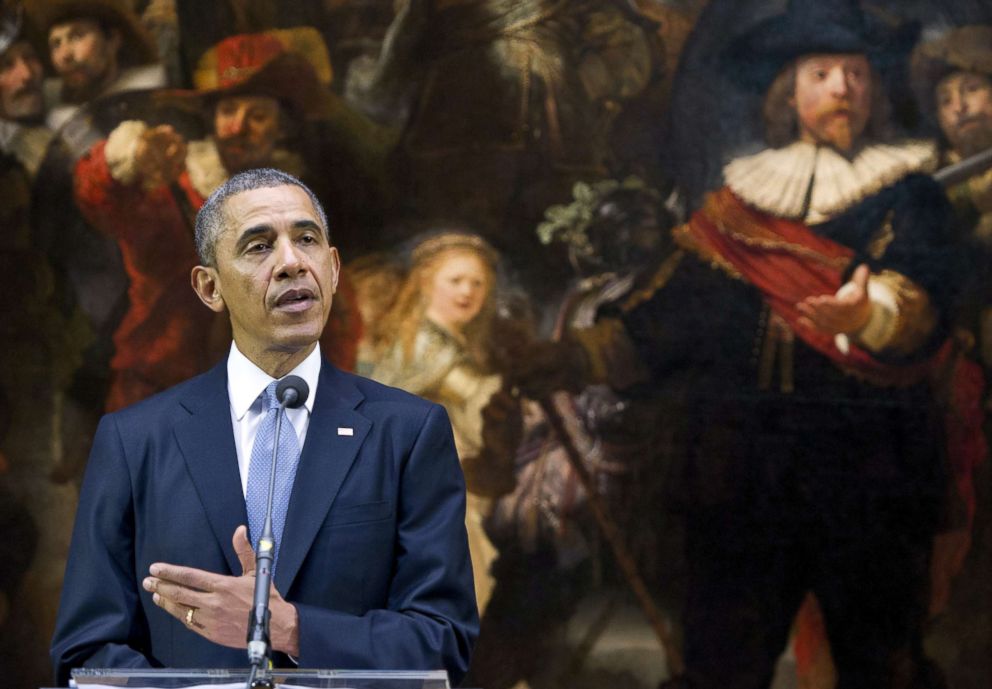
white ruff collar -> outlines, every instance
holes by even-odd
[[[751,206],[783,218],[803,219],[812,224],[825,221],[913,172],[933,172],[937,163],[936,145],[932,142],[920,140],[909,140],[891,144],[878,143],[865,146],[850,160],[831,148],[800,141],[780,149],[768,149],[753,155],[735,159],[724,167],[725,184],[740,198]]]
[[[211,193],[227,180],[229,176],[220,158],[218,149],[212,139],[190,141],[187,148],[186,165],[192,187],[204,198],[207,198]]]
[[[186,164],[192,186],[204,199],[228,179],[229,175],[223,164],[214,140],[208,139],[188,142]],[[299,155],[278,147],[273,153],[270,165],[298,177],[302,176],[304,169],[303,160]]]

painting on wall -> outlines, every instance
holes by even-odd
[[[320,352],[336,366],[436,401],[448,411],[467,488],[466,524],[482,627],[465,687],[508,689],[583,687],[985,687],[992,672],[988,463],[985,420],[992,353],[992,157],[992,8],[982,0],[316,0],[3,0],[0,9],[0,222],[8,239],[0,253],[5,292],[0,398],[0,654],[12,688],[51,684],[49,653],[78,493],[99,418],[201,373],[228,354],[232,327],[190,290],[190,269],[203,261],[194,238],[195,215],[212,191],[238,171],[272,166],[303,179],[322,201],[344,268]]]

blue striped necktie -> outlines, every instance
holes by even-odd
[[[272,381],[261,395],[266,413],[257,430],[251,454],[245,500],[248,517],[251,542],[257,554],[265,518],[274,439],[279,405],[275,392],[278,381]],[[273,500],[272,527],[276,545],[272,568],[273,576],[281,547],[283,530],[300,454],[299,442],[293,424],[285,415],[281,424]]]

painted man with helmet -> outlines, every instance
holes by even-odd
[[[20,8],[16,4],[0,3],[0,152],[11,157],[32,177],[37,171],[51,137],[51,130],[44,124],[45,108],[43,89],[44,68],[38,51],[38,33]]]
[[[0,368],[0,385],[17,390],[29,381],[62,381],[78,359],[88,331],[82,319],[64,319],[53,303],[54,275],[44,253],[35,241],[31,212],[33,183],[53,134],[45,124],[45,104],[43,94],[44,69],[39,55],[40,33],[29,15],[15,2],[0,2],[0,191],[0,226],[4,231],[5,242],[0,252],[0,268],[5,293],[22,295],[8,304],[0,331],[6,345],[3,364]]]

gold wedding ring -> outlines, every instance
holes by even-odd
[[[192,627],[194,623],[194,614],[197,608],[189,607],[187,610],[185,617],[185,623],[188,627]]]

